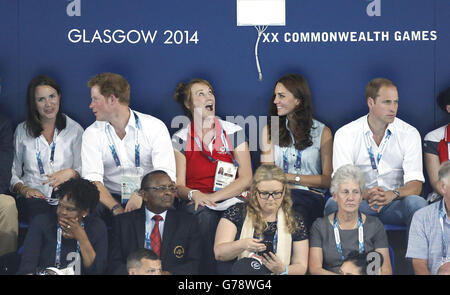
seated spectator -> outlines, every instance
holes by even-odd
[[[367,253],[360,253],[357,251],[353,251],[347,256],[345,261],[342,264],[339,270],[339,274],[346,275],[367,275],[370,266],[371,260],[376,259],[375,263],[377,263],[378,267],[374,267],[372,274],[379,274],[379,268],[383,263],[383,257],[379,252],[374,251]]]
[[[431,274],[436,275],[442,263],[450,260],[450,221],[449,217],[450,207],[450,161],[445,161],[440,167],[438,173],[438,181],[437,185],[439,190],[443,195],[443,199],[419,210],[414,214],[409,234],[408,246],[406,256],[408,258],[412,258],[412,262],[415,274],[419,274],[426,275]]]
[[[447,124],[426,134],[423,145],[425,165],[428,176],[432,187],[434,191],[428,195],[427,199],[429,203],[442,199],[442,193],[439,189],[438,182],[438,172],[440,165],[444,162],[449,160],[448,145],[450,142],[450,124]],[[450,87],[438,94],[437,103],[442,110],[448,115],[450,112]]]
[[[244,203],[239,203],[227,209],[220,220],[216,233],[214,249],[216,259],[222,261],[238,261],[242,259],[253,258],[257,260],[273,274],[281,275],[294,274],[305,274],[307,269],[308,253],[308,239],[307,230],[303,220],[293,210],[287,178],[282,169],[275,165],[262,165],[255,172],[250,194]]]
[[[14,158],[12,170],[12,177],[10,181],[12,191],[25,198],[23,207],[19,205],[19,210],[25,209],[24,215],[29,223],[37,215],[55,210],[57,203],[53,195],[53,189],[71,178],[78,178],[81,171],[81,145],[83,130],[80,125],[62,112],[62,93],[58,84],[49,77],[41,75],[34,78],[29,82],[27,93],[27,119],[17,126],[14,136]]]
[[[158,256],[151,250],[143,248],[140,248],[130,254],[127,259],[127,270],[129,275],[162,275],[162,270],[161,261]]]
[[[330,190],[334,200],[337,204],[338,208],[337,212],[318,219],[313,224],[310,234],[309,270],[312,275],[320,274],[329,275],[334,274],[338,274],[343,263],[352,251],[357,251],[360,253],[369,252],[374,250],[382,254],[384,263],[381,266],[381,274],[392,274],[391,265],[388,247],[389,247],[386,232],[383,225],[378,218],[361,213],[358,208],[362,200],[362,193],[365,187],[365,181],[364,176],[360,169],[352,165],[344,165],[336,171],[332,179]]]
[[[55,216],[52,212],[36,216],[30,224],[24,244],[24,249],[18,274],[33,274],[49,267],[55,267],[59,269],[67,269],[73,267],[74,274],[101,274],[105,271],[107,262],[107,233],[105,224],[102,220],[89,214],[96,206],[99,200],[99,193],[95,185],[87,180],[79,178],[70,180],[60,185],[57,196],[59,200]]]
[[[6,194],[9,192],[9,182],[11,178],[11,170],[13,158],[13,140],[12,129],[10,121],[0,115],[0,161],[2,164],[0,167],[0,241],[0,256],[17,251],[18,225],[18,212],[14,198]],[[4,265],[0,262],[0,272]]]
[[[172,139],[173,146],[175,151],[177,185],[180,202],[180,209],[195,215],[199,223],[204,249],[201,268],[203,274],[215,274],[217,265],[214,259],[214,237],[223,209],[218,210],[224,203],[230,206],[239,201],[238,196],[246,193],[252,178],[251,158],[244,129],[236,124],[221,120],[216,115],[216,98],[211,85],[208,81],[201,79],[194,79],[187,83],[179,83],[174,94],[175,99],[182,107],[190,121],[188,125],[175,133]],[[223,176],[218,173],[221,167],[225,167]]]
[[[366,85],[366,101],[369,109],[369,113],[343,126],[336,131],[333,146],[333,168],[334,172],[343,165],[350,164],[357,166],[364,174],[366,181],[366,189],[363,193],[363,200],[359,209],[364,214],[378,217],[385,224],[403,225],[409,228],[414,213],[419,209],[427,205],[426,200],[420,196],[424,180],[423,171],[423,162],[421,136],[416,128],[396,117],[399,105],[399,96],[397,88],[393,82],[384,78],[375,78]],[[324,215],[329,215],[337,210],[337,203],[330,197],[325,204]]]
[[[130,109],[130,85],[124,77],[115,73],[101,73],[90,79],[88,83],[92,100],[89,106],[97,120],[87,128],[83,135],[81,151],[82,169],[82,176],[96,184],[100,192],[100,201],[94,213],[102,218],[108,226],[112,226],[112,216],[140,208],[142,204],[142,198],[134,193],[139,187],[143,176],[156,168],[167,171],[173,180],[175,180],[175,160],[171,145],[170,136],[166,126],[162,121],[152,116]]]
[[[149,173],[142,178],[140,193],[143,200],[143,204],[140,209],[118,215],[113,218],[111,253],[109,269],[110,274],[127,274],[126,260],[133,251],[142,247],[153,250],[161,259],[163,270],[175,275],[191,275],[198,274],[200,258],[202,254],[200,233],[197,221],[193,215],[172,208],[177,189],[174,183],[165,171],[156,170]]]
[[[289,182],[294,210],[301,214],[308,230],[317,217],[322,217],[325,203],[324,194],[330,187],[332,168],[332,153],[333,139],[330,129],[324,124],[313,118],[313,111],[311,94],[307,80],[298,74],[289,74],[282,77],[276,82],[271,99],[269,123],[264,129],[262,135],[262,144],[261,163],[272,163],[283,169]],[[272,120],[279,119],[279,130],[271,130]]]

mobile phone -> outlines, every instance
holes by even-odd
[[[266,246],[266,250],[262,252],[259,252],[260,255],[264,254],[268,254],[270,252],[274,253],[273,252],[273,242],[271,241],[263,241],[264,245]]]

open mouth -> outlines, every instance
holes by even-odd
[[[213,111],[214,107],[214,106],[211,102],[209,105],[208,103],[205,107],[205,109],[209,111]]]

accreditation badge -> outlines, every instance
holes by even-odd
[[[215,172],[214,186],[212,190],[217,191],[225,187],[235,180],[235,179],[237,172],[237,167],[232,163],[225,162],[221,161],[217,161],[216,174]]]
[[[139,190],[141,182],[142,177],[142,173],[137,169],[136,173],[134,174],[125,174],[121,176],[121,204],[124,205],[128,202],[131,196],[134,192]]]

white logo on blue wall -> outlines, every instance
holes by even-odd
[[[381,16],[381,0],[374,0],[369,3],[366,9],[366,11],[367,15],[371,17],[376,16]]]
[[[69,17],[77,16],[81,16],[81,0],[67,0],[71,2],[67,5],[66,12]]]

